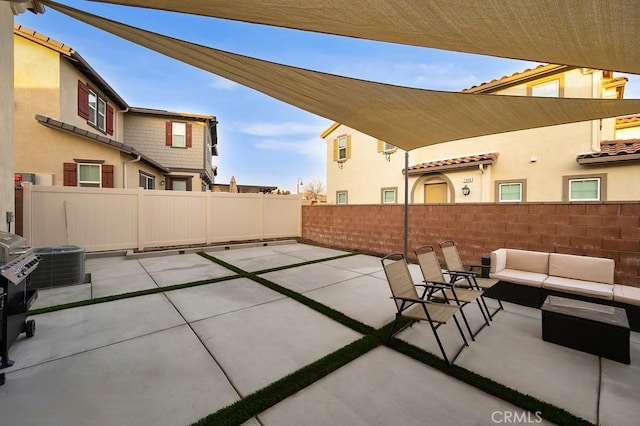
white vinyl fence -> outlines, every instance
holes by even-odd
[[[87,252],[96,251],[151,248],[279,238],[293,238],[301,236],[301,199],[296,195],[249,194],[200,192],[183,192],[135,189],[110,189],[50,186],[38,186],[25,183],[24,190],[23,234],[31,247],[74,245],[85,248]]]

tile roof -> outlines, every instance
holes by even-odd
[[[616,118],[616,126],[619,127],[623,127],[640,125],[640,115],[635,115],[631,116],[621,117]]]
[[[640,160],[640,139],[628,139],[624,140],[601,141],[601,151],[597,152],[582,154],[577,157],[577,162],[584,165],[597,163],[634,160]]]
[[[554,74],[567,71],[573,67],[563,65],[549,64],[541,64],[533,68],[528,68],[524,70],[486,82],[461,90],[462,93],[470,93],[483,92],[495,90],[507,84],[517,84],[526,79],[539,78],[543,75]]]
[[[483,164],[492,164],[497,160],[499,153],[496,152],[492,153],[487,153],[440,160],[418,164],[408,168],[409,174],[421,174],[444,170],[456,169],[475,166]]]

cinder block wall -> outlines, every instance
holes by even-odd
[[[616,262],[615,283],[640,286],[640,202],[594,204],[534,203],[512,205],[498,204],[416,205],[409,205],[409,232],[408,245],[410,255],[416,246],[423,244],[437,245],[442,240],[455,240],[464,263],[479,264],[482,256],[498,248],[511,248],[611,258]],[[403,251],[404,219],[403,205],[314,205],[302,207],[302,239],[322,245],[376,255]]]

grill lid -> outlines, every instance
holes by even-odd
[[[13,256],[26,253],[28,249],[26,246],[26,240],[24,237],[14,234],[6,232],[0,231],[0,264],[8,262],[11,258]]]

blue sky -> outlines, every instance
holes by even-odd
[[[72,47],[132,106],[213,115],[218,118],[219,154],[213,161],[218,167],[217,183],[228,183],[233,175],[239,184],[274,186],[295,193],[298,177],[306,184],[314,178],[326,184],[326,149],[320,135],[332,122],[209,73],[166,57],[87,25],[47,8],[44,15],[34,15],[28,12],[15,17],[15,21]],[[373,81],[436,90],[457,91],[532,67],[538,63],[405,46],[228,21],[218,19],[74,0],[65,0],[64,4],[134,26],[211,47],[275,62]],[[624,98],[640,98],[640,76],[624,74],[630,78]]]

